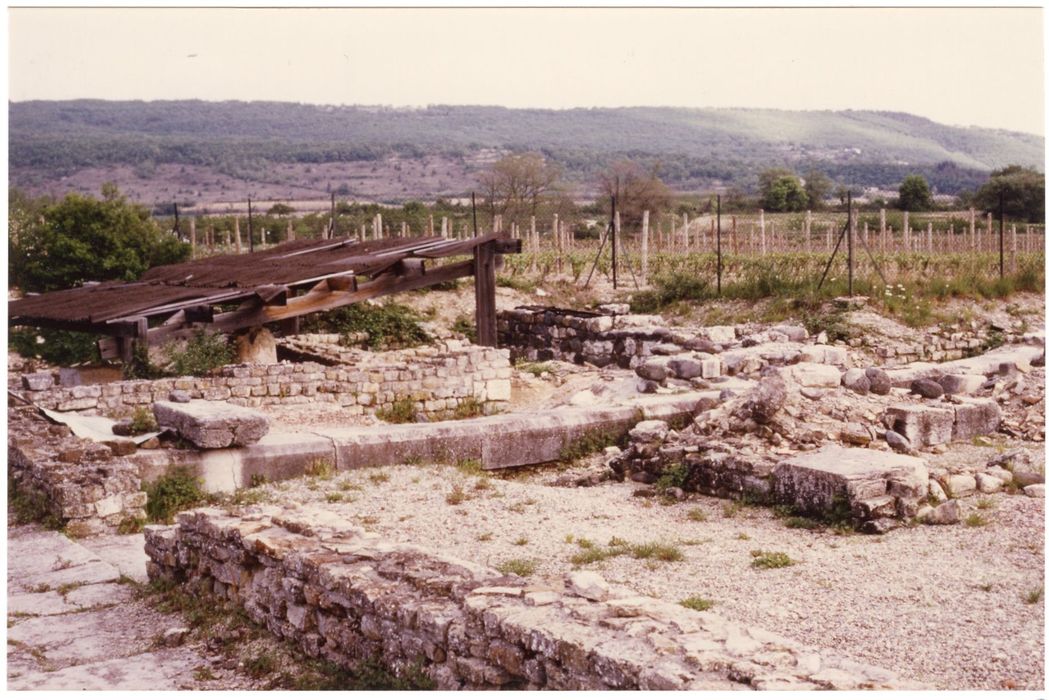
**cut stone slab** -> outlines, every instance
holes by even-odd
[[[802,362],[791,366],[790,371],[795,381],[803,387],[815,387],[834,388],[840,386],[842,373],[838,368],[831,365],[808,362]]]
[[[952,435],[953,441],[968,440],[976,436],[992,434],[998,430],[1001,420],[1001,411],[996,401],[989,398],[982,399],[966,398],[955,407],[955,420]]]
[[[8,687],[12,690],[52,690],[151,691],[180,689],[191,681],[195,668],[201,665],[202,659],[197,653],[187,649],[178,649],[143,653],[126,658],[109,659],[93,663],[71,666],[51,672],[34,672],[25,674],[9,680]]]
[[[174,427],[181,436],[198,447],[208,449],[250,445],[259,441],[269,431],[269,419],[265,414],[252,409],[222,402],[196,400],[185,403],[159,401],[153,404],[153,411],[159,425]]]
[[[817,452],[799,454],[782,461],[773,469],[773,493],[777,500],[793,504],[804,511],[830,515],[844,503],[851,507],[861,501],[870,501],[886,495],[910,500],[924,498],[928,487],[928,471],[925,461],[915,457],[868,449],[831,446]]]
[[[893,405],[886,409],[887,423],[894,431],[904,436],[913,448],[918,449],[929,446],[949,443],[952,439],[955,416],[955,411],[948,408],[940,408],[915,404]]]
[[[947,374],[937,378],[937,381],[945,393],[950,394],[971,394],[977,392],[987,379],[983,375],[961,374]]]

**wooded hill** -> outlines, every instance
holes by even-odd
[[[549,110],[472,106],[435,106],[421,109],[316,106],[290,103],[177,101],[135,102],[80,100],[9,103],[11,184],[17,184],[20,171],[57,178],[87,167],[173,163],[204,166],[226,173],[264,172],[268,164],[382,160],[391,155],[469,157],[487,148],[502,151],[536,150],[562,165],[568,179],[587,183],[607,162],[626,157],[658,163],[663,177],[673,186],[735,185],[753,191],[760,170],[784,165],[802,172],[815,166],[836,181],[858,186],[894,187],[907,172],[923,173],[938,192],[949,193],[977,188],[991,169],[1014,163],[1043,169],[1044,138],[1018,132],[948,126],[905,113],[861,111],[790,111],[755,109],[693,109],[653,107]]]

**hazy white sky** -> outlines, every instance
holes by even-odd
[[[1042,9],[458,9],[9,9],[9,87],[11,100],[88,98],[135,99],[275,100],[330,104],[480,104],[550,108],[639,105],[805,109],[880,109],[912,112],[941,122],[1045,133]]]

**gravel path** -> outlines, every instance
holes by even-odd
[[[533,577],[559,577],[576,566],[569,559],[580,551],[580,537],[605,546],[611,538],[677,545],[685,559],[675,562],[619,556],[583,566],[598,570],[609,580],[674,602],[693,595],[711,599],[718,613],[824,648],[836,648],[857,659],[892,669],[906,677],[948,689],[1044,688],[1044,598],[1029,604],[1027,597],[1044,586],[1044,500],[1001,494],[984,498],[986,526],[906,527],[882,536],[845,535],[788,528],[766,508],[733,506],[727,501],[701,496],[671,506],[632,496],[632,485],[608,483],[592,488],[559,488],[538,483],[551,475],[533,473],[521,480],[485,479],[451,466],[403,466],[357,471],[326,480],[306,479],[261,487],[258,496],[283,503],[320,502],[367,528],[397,540],[440,548],[467,559],[499,565],[510,559],[530,560],[537,566]],[[752,549],[786,552],[797,564],[768,571],[751,567]],[[458,484],[465,500],[454,506],[448,500]],[[977,498],[964,501],[966,513],[976,510]],[[693,520],[696,508],[707,517],[702,521]]]

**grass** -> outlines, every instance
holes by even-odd
[[[336,468],[329,460],[319,459],[313,461],[306,466],[304,473],[307,476],[323,480],[331,479],[336,474]]]
[[[680,601],[679,602],[680,605],[686,608],[702,612],[710,609],[714,606],[714,601],[698,596],[691,596]]]
[[[981,513],[971,513],[964,521],[965,525],[969,527],[980,527],[988,525],[990,521]]]
[[[504,575],[516,575],[524,577],[532,576],[536,569],[536,564],[533,560],[527,559],[510,559],[500,563],[494,568]]]
[[[743,510],[744,504],[739,501],[732,501],[722,506],[722,517],[732,519]]]
[[[487,542],[493,539],[493,532],[485,532],[477,535],[476,539],[480,542]]]
[[[461,485],[457,483],[453,487],[451,491],[445,497],[446,502],[450,505],[457,506],[470,499],[470,496],[466,493]]]
[[[452,419],[459,420],[474,418],[485,415],[485,403],[480,401],[475,397],[471,396],[461,399],[451,414]]]
[[[751,565],[753,568],[764,569],[771,569],[782,568],[792,566],[797,563],[790,556],[783,552],[775,552],[760,550],[752,550],[750,554],[752,558]]]
[[[382,407],[376,410],[375,415],[378,419],[388,423],[398,424],[415,423],[418,417],[417,413],[416,402],[410,398],[402,398],[393,402],[387,407]]]
[[[377,485],[388,482],[390,478],[389,475],[382,471],[376,471],[376,472],[369,474],[368,478],[370,482]]]
[[[8,515],[17,524],[40,523],[43,527],[53,530],[61,530],[65,523],[63,519],[52,511],[48,498],[45,494],[34,489],[26,489],[9,472],[8,479]]]
[[[1044,597],[1044,586],[1040,586],[1039,588],[1029,591],[1024,597],[1024,601],[1028,604],[1034,605],[1042,601]]]
[[[701,508],[697,507],[689,510],[687,514],[688,520],[695,522],[704,522],[708,520],[708,514]]]
[[[117,527],[117,534],[124,535],[137,534],[142,532],[147,519],[139,517],[127,516],[121,520]]]
[[[144,487],[147,494],[146,512],[151,522],[171,523],[176,513],[196,507],[205,503],[208,497],[203,489],[201,480],[187,466],[176,466],[170,472]]]
[[[617,443],[621,437],[610,431],[604,430],[590,430],[564,446],[561,450],[559,456],[559,462],[572,463],[604,449]]]
[[[588,540],[581,539],[576,542],[580,549],[570,559],[571,563],[578,566],[600,562],[610,558],[628,555],[640,560],[652,560],[666,562],[676,562],[684,559],[684,555],[678,546],[659,542],[632,543],[618,538],[613,538],[606,547],[597,546]]]
[[[146,433],[155,431],[159,428],[154,415],[150,409],[142,406],[138,406],[134,410],[129,428],[133,435],[140,435]]]
[[[521,536],[512,542],[516,546],[523,546],[529,544],[529,538]]]
[[[553,367],[552,363],[546,362],[536,363],[538,362],[523,362],[516,365],[519,372],[531,374],[535,377],[540,377],[541,375],[552,371]]]
[[[486,471],[483,467],[483,463],[478,459],[469,458],[460,460],[455,465],[456,469],[464,475],[472,477],[479,477],[484,475]]]

